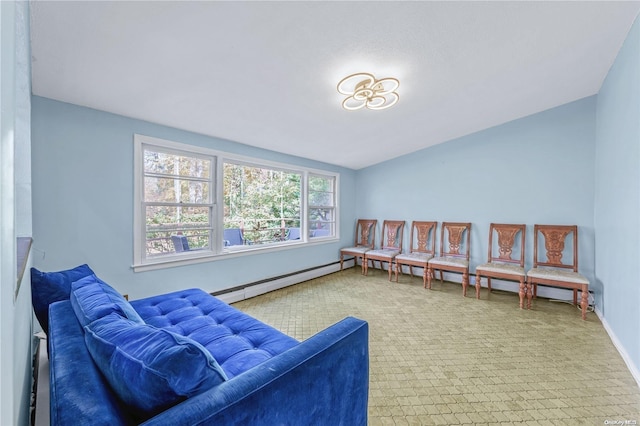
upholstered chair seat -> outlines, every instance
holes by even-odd
[[[507,273],[512,275],[516,275],[524,277],[526,273],[524,268],[518,265],[503,263],[492,262],[483,264],[476,267],[476,271],[488,272],[501,273]]]
[[[433,254],[427,253],[414,252],[412,253],[401,254],[396,257],[396,262],[413,261],[426,263],[433,258]]]
[[[356,254],[360,254],[363,255],[367,252],[371,250],[371,248],[369,247],[361,246],[355,247],[349,247],[340,249],[343,250],[341,251],[347,252],[352,255]]]
[[[445,256],[443,257],[435,257],[430,260],[429,263],[434,266],[440,266],[461,267],[469,267],[469,261],[465,259],[455,257]]]
[[[537,267],[539,268],[532,268],[527,274],[529,277],[539,279],[554,280],[579,284],[589,284],[589,280],[585,277],[579,273],[568,270],[555,269],[553,268]]]
[[[400,252],[400,250],[390,249],[376,249],[378,250],[373,250],[367,251],[367,257],[371,256],[375,256],[377,260],[379,258],[384,259],[383,261],[388,262],[394,259]]]

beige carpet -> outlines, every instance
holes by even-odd
[[[360,267],[347,270],[236,303],[236,307],[298,339],[303,340],[346,316],[355,316],[368,321],[370,328],[370,372],[369,425],[488,424],[564,425],[640,424],[640,390],[595,313],[588,313],[586,322],[581,320],[579,310],[571,305],[542,299],[534,300],[532,310],[519,310],[517,294],[483,289],[479,301],[474,296],[463,298],[460,284],[433,282],[433,290],[423,290],[421,278],[402,277],[399,283],[388,282],[386,272],[370,269],[368,277],[360,276]]]

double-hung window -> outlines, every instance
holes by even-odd
[[[311,238],[328,237],[334,237],[336,233],[336,176],[321,175],[310,173],[308,176],[308,225],[310,230],[309,234]]]
[[[196,152],[182,150],[153,139],[153,143],[142,143],[137,146],[137,164],[141,181],[137,183],[139,199],[137,221],[140,225],[137,252],[139,263],[154,263],[170,256],[188,257],[199,256],[212,252],[214,213],[214,183],[216,160],[214,156]],[[146,137],[137,136],[145,141]]]

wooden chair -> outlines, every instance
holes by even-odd
[[[527,272],[528,290],[528,308],[531,308],[531,298],[537,296],[537,284],[550,286],[568,288],[573,290],[573,304],[577,305],[577,291],[581,290],[581,301],[582,319],[585,320],[588,306],[588,289],[589,281],[585,277],[578,273],[578,229],[576,225],[536,225],[534,227],[534,259],[533,268]],[[565,243],[568,236],[570,236],[573,257],[571,263],[562,262]],[[539,235],[543,236],[546,255],[546,261],[541,261],[539,257]]]
[[[354,246],[340,249],[340,269],[342,272],[343,268],[344,256],[347,255],[354,256],[355,260],[354,267],[357,263],[357,259],[360,258],[361,262],[362,274],[364,274],[364,254],[368,251],[374,249],[375,237],[375,233],[377,224],[377,220],[373,219],[358,219],[357,221],[355,233]]]
[[[428,261],[427,284],[427,288],[431,289],[431,282],[435,270],[440,270],[440,281],[443,282],[443,271],[453,272],[462,274],[462,278],[463,296],[465,296],[469,282],[470,233],[471,231],[471,223],[443,222],[441,227],[440,252],[440,256],[432,258]],[[466,238],[463,242],[463,237],[466,232]],[[462,247],[463,253],[460,252]]]
[[[382,229],[380,249],[367,251],[364,257],[364,274],[367,275],[368,271],[368,264],[370,260],[374,268],[376,259],[380,264],[380,269],[383,269],[382,263],[387,261],[388,265],[389,282],[391,281],[392,267],[394,259],[398,254],[402,253],[402,246],[405,221],[384,220]]]
[[[524,302],[527,291],[526,286],[526,276],[524,267],[525,255],[525,245],[526,225],[522,224],[499,224],[491,223],[489,232],[488,253],[488,262],[476,267],[476,297],[480,299],[481,279],[484,275],[487,279],[487,283],[488,291],[491,292],[491,278],[510,280],[519,282],[519,303],[521,310],[524,306]],[[513,250],[516,249],[516,255],[519,255],[519,259],[512,259]],[[519,233],[520,239],[519,250],[517,249],[516,244]],[[497,245],[494,245],[493,239],[495,233],[497,236]]]
[[[414,266],[423,268],[423,285],[426,289],[428,262],[435,254],[435,246],[437,221],[413,221],[411,226],[410,239],[410,253],[399,254],[395,258],[395,281],[398,282],[398,273],[402,274],[402,266],[405,265],[409,266],[410,275],[413,276],[413,268]]]

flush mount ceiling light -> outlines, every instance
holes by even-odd
[[[372,110],[381,110],[386,109],[396,104],[399,99],[399,95],[395,91],[399,86],[399,81],[394,78],[384,78],[377,81],[372,74],[366,73],[357,73],[346,77],[338,83],[337,89],[339,93],[349,96],[342,103],[343,108],[350,111],[365,108]]]

